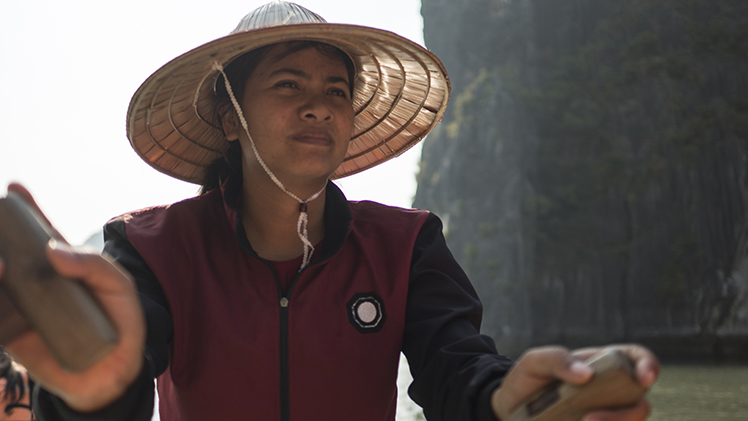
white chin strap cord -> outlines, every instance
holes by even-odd
[[[219,71],[223,76],[226,89],[244,130],[249,140],[256,159],[273,182],[285,193],[299,203],[299,217],[297,223],[297,233],[304,246],[302,262],[299,271],[308,266],[314,252],[314,247],[308,237],[308,222],[307,203],[317,198],[325,190],[326,184],[317,192],[305,200],[303,200],[285,188],[283,184],[272,172],[260,156],[253,140],[249,132],[247,123],[240,106],[233,92],[227,77],[221,64],[214,62],[213,69]]]

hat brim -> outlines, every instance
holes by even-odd
[[[354,131],[345,159],[330,178],[340,178],[365,170],[403,153],[421,140],[440,120],[447,106],[450,85],[446,71],[437,57],[416,43],[388,31],[363,26],[323,23],[306,23],[265,28],[232,34],[207,43],[176,58],[163,66],[149,77],[134,94],[128,109],[127,134],[132,146],[142,159],[161,172],[184,181],[201,184],[205,168],[227,151],[228,143],[214,118],[215,100],[214,85],[219,73],[213,67],[214,62],[225,65],[244,53],[267,45],[294,40],[307,40],[332,44],[352,57],[356,71],[353,96],[355,116]]]

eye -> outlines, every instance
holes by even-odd
[[[329,94],[334,96],[338,96],[343,98],[347,98],[348,97],[348,93],[344,90],[339,88],[332,88],[331,90],[330,88]]]
[[[289,88],[294,89],[298,88],[298,86],[295,82],[291,81],[281,81],[276,84],[277,87],[285,88]]]

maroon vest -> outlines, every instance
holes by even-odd
[[[393,208],[370,202],[350,202],[352,223],[342,248],[330,259],[310,266],[301,273],[289,296],[283,298],[270,265],[241,248],[235,232],[236,213],[224,204],[219,191],[165,207],[153,208],[125,217],[128,238],[155,274],[164,290],[175,325],[169,367],[158,379],[161,419],[165,421],[254,419],[259,420],[395,420],[396,396],[396,376],[403,335],[411,258],[415,240],[428,212]],[[347,206],[330,202],[327,206]]]

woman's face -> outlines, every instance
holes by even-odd
[[[350,94],[348,71],[342,59],[322,52],[312,46],[289,54],[287,45],[280,44],[268,51],[247,80],[240,103],[252,137],[260,155],[272,172],[285,183],[295,181],[300,182],[329,177],[337,168],[345,156],[352,133],[354,116]],[[253,172],[262,171],[257,162],[248,139],[240,125],[235,122],[224,129],[229,140],[239,139],[243,150],[245,171]]]

